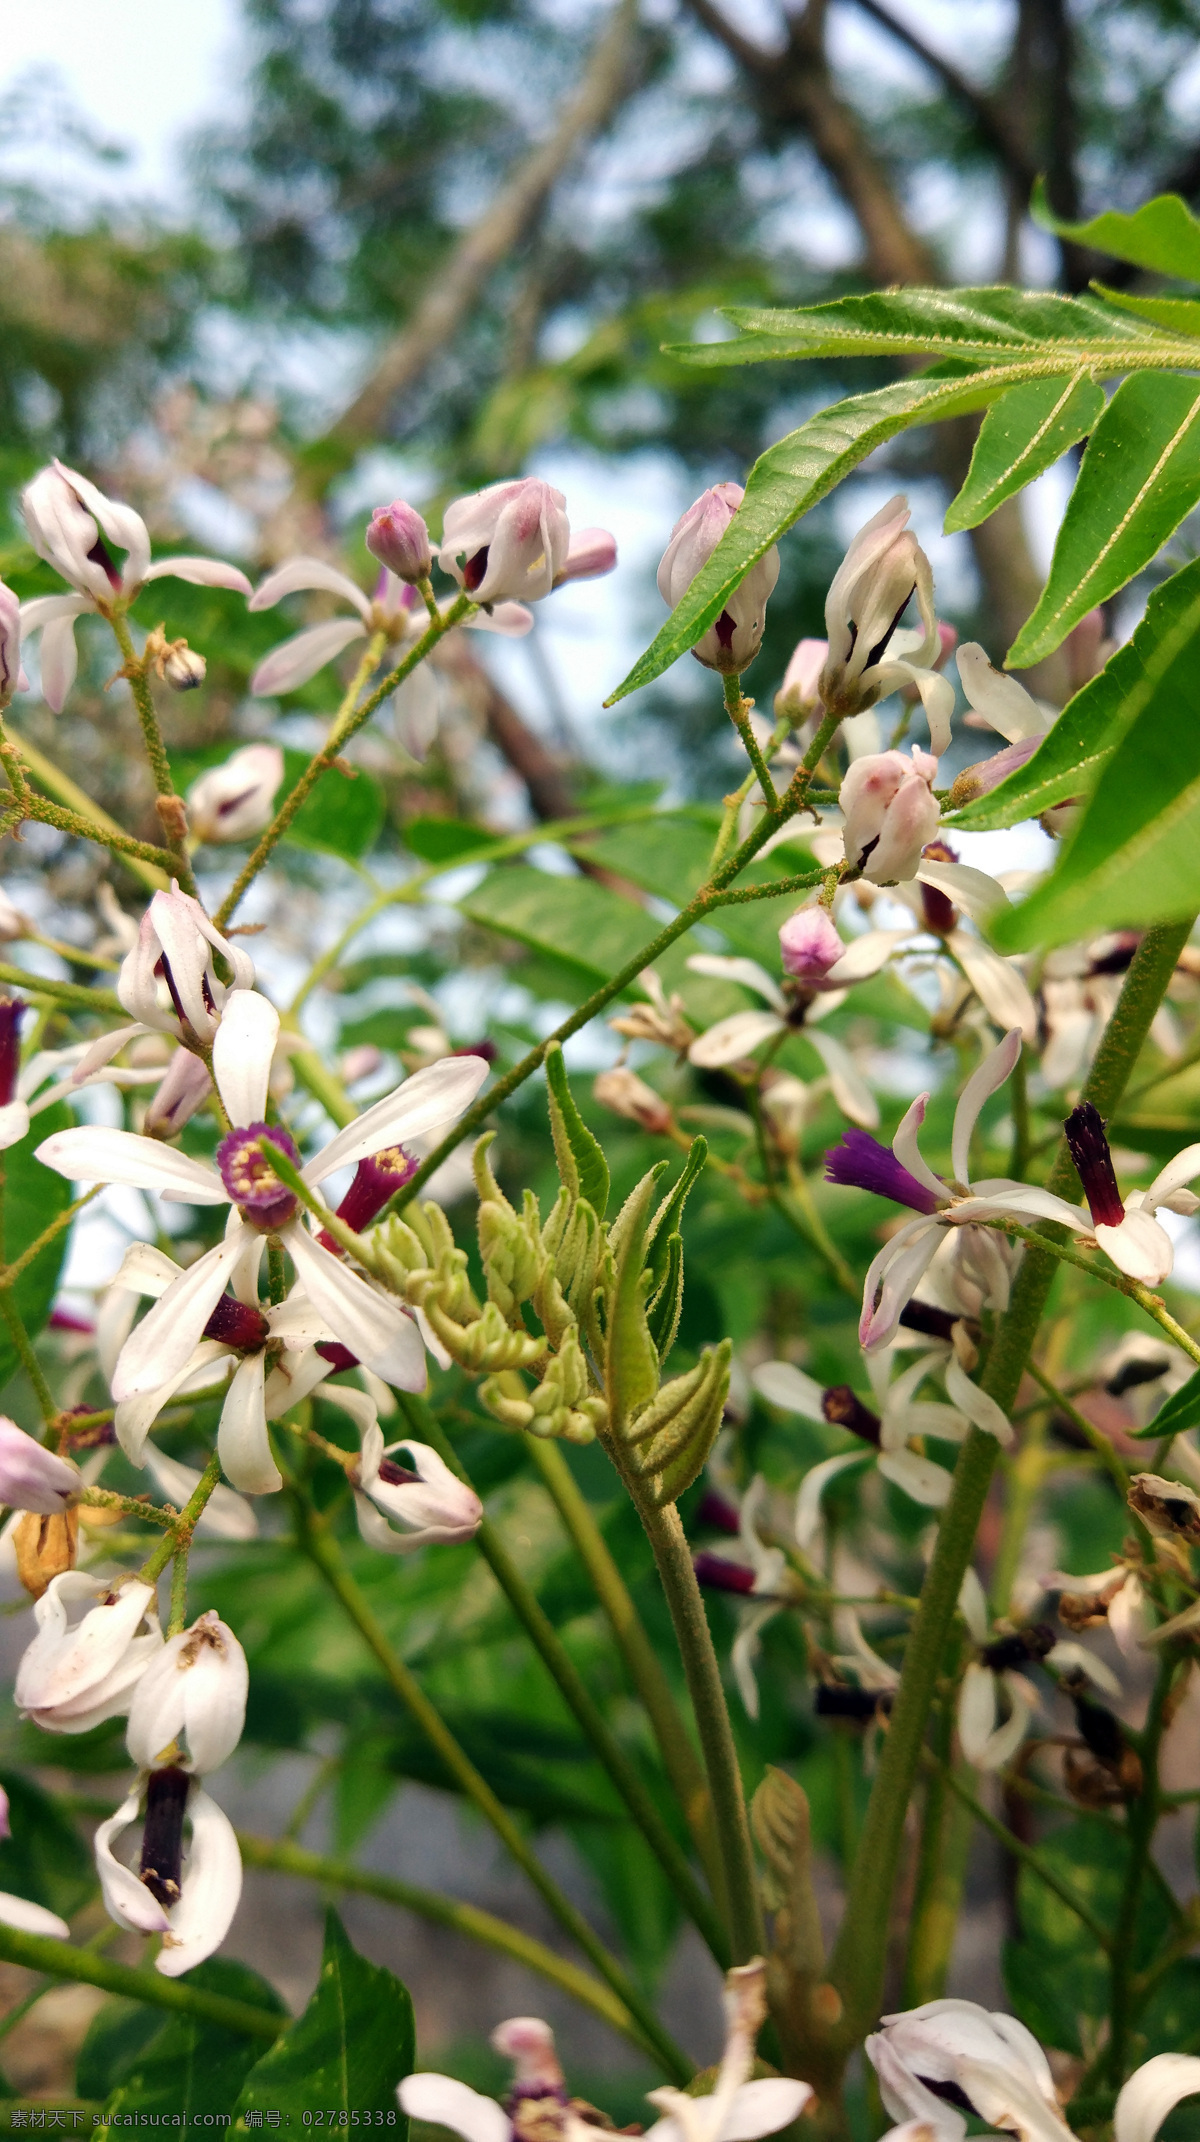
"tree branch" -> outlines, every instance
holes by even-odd
[[[880,0],[855,0],[855,4],[916,56],[932,72],[937,75],[950,94],[972,115],[980,134],[1027,195],[1037,175],[1036,165],[1028,156],[1024,141],[1001,102],[985,91],[978,89],[951,61],[925,42],[921,35],[906,22],[893,16]]]

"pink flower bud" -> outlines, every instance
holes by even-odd
[[[19,599],[7,585],[0,581],[0,703],[6,703],[14,691],[24,686],[25,681],[21,666],[21,631]]]
[[[828,913],[821,906],[811,905],[800,909],[780,926],[779,937],[783,970],[789,977],[811,985],[820,986],[829,971],[843,955],[846,948]]]
[[[737,674],[747,667],[759,651],[765,626],[765,605],[779,577],[778,549],[773,547],[748,570],[714,624],[691,650],[704,665],[724,673]],[[724,482],[707,490],[680,518],[658,568],[657,583],[664,600],[674,609],[710,558],[744,497],[742,486]]]
[[[197,842],[218,843],[250,839],[264,830],[271,820],[275,795],[283,780],[284,760],[279,746],[257,743],[234,753],[224,764],[201,775],[187,795],[188,825]]]
[[[786,715],[794,725],[799,725],[819,702],[819,680],[828,655],[828,641],[812,638],[806,638],[799,641],[790,659],[774,704],[776,716],[781,719]]]
[[[203,655],[181,642],[168,650],[164,658],[161,673],[165,681],[172,690],[180,693],[196,689],[206,680],[206,660]]]
[[[571,537],[565,564],[556,575],[555,586],[571,581],[603,576],[614,570],[617,562],[617,546],[615,537],[607,530],[597,527],[589,527],[580,531]]]
[[[933,610],[932,572],[927,558],[910,528],[908,501],[899,493],[863,526],[854,537],[831,584],[824,609],[830,653],[822,673],[820,695],[827,709],[848,716],[869,707],[909,677],[888,677],[896,629],[911,597],[916,594],[925,636],[913,659],[926,668],[941,651]]]
[[[143,1126],[145,1135],[168,1140],[174,1137],[205,1103],[213,1087],[207,1067],[200,1057],[181,1047],[175,1053],[148,1106]]]
[[[940,807],[932,792],[938,761],[915,746],[910,759],[897,750],[862,757],[851,764],[840,787],[839,800],[845,821],[843,838],[847,860],[873,883],[886,884],[914,877],[924,845],[935,836],[940,820]]]
[[[495,485],[452,502],[446,510],[438,561],[481,606],[509,599],[526,602],[547,596],[567,563],[571,535],[562,492],[533,477]]]
[[[75,1467],[39,1443],[9,1418],[0,1416],[0,1501],[14,1509],[43,1514],[58,1514],[81,1485],[80,1475]]]
[[[404,500],[396,500],[390,506],[375,508],[365,536],[366,547],[397,579],[415,586],[429,577],[432,565],[432,555],[428,528],[422,516]]]

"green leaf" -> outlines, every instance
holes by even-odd
[[[1200,337],[1200,300],[1158,296],[1146,297],[1111,289],[1096,282],[1093,286],[1108,304],[1167,329],[1173,336]]]
[[[1118,259],[1167,275],[1200,282],[1200,223],[1179,194],[1158,195],[1134,212],[1108,211],[1086,222],[1074,223],[1058,220],[1050,206],[1041,179],[1034,186],[1030,207],[1032,216],[1043,228]]]
[[[350,776],[336,767],[322,775],[290,824],[285,839],[291,844],[357,861],[374,847],[384,824],[386,806],[383,788],[367,771],[357,767]],[[291,789],[310,761],[308,755],[290,748],[284,751],[285,769],[283,795]]]
[[[407,1990],[391,1972],[364,1959],[352,1948],[336,1912],[329,1910],[326,1920],[325,1941],[319,1982],[305,2012],[250,2070],[235,2109],[239,2131],[245,2131],[245,2114],[252,2109],[279,2109],[300,2123],[305,2112],[323,2108],[328,2113],[396,2111],[396,2086],[412,2069],[414,2042],[412,2006]],[[391,2132],[406,2142],[407,2122],[402,2113]]]
[[[667,353],[693,366],[706,367],[780,359],[854,355],[873,356],[922,352],[956,356],[1012,354],[1042,363],[1061,359],[1064,371],[1079,365],[1079,344],[1086,345],[1088,356],[1125,352],[1141,337],[1130,315],[1122,318],[1097,299],[989,286],[952,289],[915,288],[850,296],[826,304],[789,310],[729,307],[723,313],[742,333],[737,341],[672,345]]]
[[[1125,730],[1148,708],[1163,676],[1200,627],[1200,565],[1191,564],[1152,592],[1145,616],[1128,642],[1115,652],[1101,673],[1071,699],[1031,759],[992,791],[946,817],[946,824],[968,830],[1005,828],[1069,798],[1090,793]]]
[[[3,1209],[4,1258],[10,1262],[20,1255],[72,1200],[72,1185],[34,1158],[35,1148],[48,1136],[71,1125],[73,1118],[65,1105],[59,1104],[39,1114],[25,1138],[5,1153],[5,1189]],[[63,1229],[21,1273],[14,1289],[15,1305],[30,1338],[42,1331],[51,1309],[67,1247],[69,1230]],[[20,1364],[6,1327],[0,1327],[0,1390],[9,1382]]]
[[[1200,1420],[1200,1370],[1197,1370],[1182,1387],[1167,1400],[1149,1424],[1144,1429],[1127,1431],[1136,1439],[1157,1439],[1164,1435],[1173,1435],[1192,1429]]]
[[[421,817],[409,821],[403,828],[403,841],[411,852],[427,864],[451,866],[471,855],[480,855],[495,845],[501,837],[487,830],[456,819],[441,817]]]
[[[1107,2015],[1110,1991],[1108,1964],[1092,1936],[1066,1904],[1026,1865],[1019,1871],[1017,1896],[1022,1935],[1042,1969],[1059,1976],[1076,2011],[1095,2020]],[[1039,1843],[1039,1856],[1051,1866],[1105,1928],[1115,1929],[1120,1914],[1129,1852],[1128,1837],[1107,1824],[1081,1819],[1056,1831]],[[1132,1945],[1134,1969],[1145,1969],[1173,1930],[1174,1907],[1160,1873],[1151,1867],[1140,1894]]]
[[[1155,666],[1127,695],[1121,708],[1115,744],[1080,822],[1066,844],[1056,871],[1025,901],[995,918],[993,940],[1005,951],[1062,943],[1073,937],[1128,924],[1138,928],[1191,914],[1200,906],[1200,665],[1195,657],[1200,626],[1200,560],[1176,577],[1182,596],[1156,655]]]
[[[461,913],[541,951],[549,951],[583,971],[590,986],[606,980],[656,935],[655,920],[640,907],[590,878],[553,875],[524,864],[494,869],[475,890],[458,903]]]
[[[553,1140],[561,1180],[573,1197],[585,1199],[593,1208],[598,1218],[603,1220],[607,1207],[610,1185],[609,1169],[602,1147],[584,1122],[571,1092],[560,1043],[552,1042],[547,1048],[544,1060]]]
[[[643,1177],[624,1206],[612,1234],[615,1257],[615,1280],[610,1300],[605,1383],[609,1401],[613,1433],[618,1440],[623,1439],[632,1420],[657,1392],[659,1380],[658,1355],[647,1323],[643,1266],[650,1202],[655,1187],[656,1171],[652,1169]]]
[[[97,1889],[93,1857],[72,1822],[43,1790],[20,1772],[0,1771],[0,1782],[8,1796],[11,1834],[0,1844],[0,1890],[33,1900],[69,1920]]]
[[[1069,1996],[1069,1983],[1028,1942],[1004,1942],[1002,1957],[1004,1985],[1014,2012],[1041,2043],[1078,2055],[1082,2053],[1078,2016]]]
[[[704,569],[698,574],[653,643],[605,704],[611,705],[655,679],[692,647],[715,620],[751,565],[797,520],[879,445],[913,424],[949,418],[986,405],[1027,376],[1022,366],[1011,362],[963,377],[924,375],[844,400],[820,412],[761,456],[750,472],[743,501]],[[1063,372],[1074,368],[1074,357],[1063,362]]]
[[[162,2012],[138,2001],[118,1998],[106,2001],[92,2019],[77,2058],[75,2084],[77,2095],[103,2104],[123,2081],[154,2038],[165,2028]]]
[[[1087,372],[1079,372],[1069,379],[1042,379],[1011,389],[984,417],[965,482],[945,514],[946,533],[972,528],[988,517],[1003,500],[1017,492],[1051,466],[1071,446],[1089,433],[1106,405],[1103,390]]]
[[[1029,666],[1053,651],[1086,613],[1121,588],[1149,562],[1200,497],[1200,390],[1194,378],[1152,370],[1132,376],[1119,386],[1093,431],[1056,542],[1048,581],[1038,604],[1007,656],[1008,667]]]
[[[99,2066],[102,2059],[125,2068],[106,2106],[102,2136],[123,2130],[132,2114],[170,2116],[172,2131],[186,2138],[210,2133],[213,2127],[226,2125],[244,2081],[257,2059],[261,2042],[215,2024],[191,2017],[173,2016],[138,2047],[139,2032],[131,2016],[121,2015],[80,2065]],[[266,1981],[246,1966],[221,1958],[212,1958],[186,1974],[184,1981],[285,2015],[284,2003]],[[125,2058],[133,2046],[133,2059]]]

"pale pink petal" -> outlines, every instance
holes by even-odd
[[[397,2094],[403,2111],[412,2119],[447,2128],[463,2137],[465,2142],[509,2142],[513,2132],[510,2120],[499,2105],[458,2080],[434,2073],[416,2073],[401,2080]]]
[[[843,985],[868,978],[879,972],[898,947],[911,939],[914,933],[911,929],[893,930],[868,930],[852,941],[844,954],[827,973],[825,981]]]
[[[848,1049],[839,1041],[817,1028],[806,1026],[803,1034],[823,1063],[836,1104],[851,1121],[868,1130],[877,1129],[880,1119],[877,1103]]]
[[[406,1390],[422,1391],[428,1382],[424,1350],[416,1324],[393,1299],[371,1288],[341,1261],[319,1246],[297,1221],[286,1230],[283,1237],[305,1291],[343,1344],[386,1382]]]
[[[1039,1030],[1038,1013],[1028,988],[1016,965],[964,930],[957,929],[950,932],[945,941],[989,1015],[999,1025],[1018,1029],[1025,1042],[1036,1042]]]
[[[251,678],[250,691],[256,697],[268,698],[284,695],[306,682],[354,641],[367,636],[367,627],[357,620],[334,619],[305,629],[280,644],[266,656]]]
[[[739,983],[759,995],[782,1017],[789,1007],[777,983],[756,960],[740,956],[701,953],[689,956],[687,963],[688,969],[708,977]]]
[[[1019,1028],[1013,1028],[984,1060],[968,1080],[956,1108],[952,1142],[952,1162],[955,1178],[964,1185],[968,1184],[971,1141],[979,1115],[986,1102],[1010,1076],[1020,1054],[1022,1037]]]
[[[300,591],[319,590],[336,594],[356,607],[365,622],[370,620],[371,603],[354,582],[338,569],[319,558],[300,556],[290,560],[266,576],[249,600],[248,609],[258,611],[272,607],[287,595]]]
[[[42,692],[47,703],[56,714],[61,711],[76,676],[78,658],[74,630],[74,618],[68,615],[45,625],[42,635],[40,668]]]
[[[27,639],[32,633],[50,623],[69,617],[73,618],[92,608],[88,598],[80,594],[38,597],[20,606],[21,635]]]
[[[1147,1211],[1129,1208],[1119,1225],[1097,1224],[1093,1230],[1097,1244],[1120,1271],[1145,1285],[1156,1286],[1168,1277],[1173,1267],[1173,1243],[1163,1227]]]
[[[228,562],[199,556],[179,555],[165,558],[151,565],[141,576],[142,585],[166,577],[176,577],[190,584],[229,589],[250,597],[252,584],[241,570]]]
[[[995,878],[973,866],[930,858],[923,858],[915,876],[919,881],[931,885],[945,893],[955,905],[976,920],[981,920],[1010,905],[1007,893]]]
[[[918,1134],[923,1125],[930,1093],[923,1093],[914,1100],[902,1119],[892,1140],[892,1151],[899,1162],[915,1179],[942,1201],[947,1197],[947,1186],[930,1168],[920,1152]]]
[[[77,1126],[53,1134],[37,1148],[36,1157],[72,1182],[118,1183],[158,1192],[191,1204],[211,1205],[228,1202],[228,1194],[215,1170],[161,1143],[127,1132],[95,1126]]]
[[[941,1229],[936,1220],[921,1218],[903,1227],[874,1258],[866,1276],[859,1330],[860,1344],[867,1350],[883,1343],[894,1333],[900,1315],[935,1255],[941,1239]],[[881,1289],[877,1306],[875,1302],[876,1289]]]
[[[466,627],[508,637],[525,637],[532,628],[534,621],[533,614],[522,604],[513,601],[497,602],[488,610],[479,609],[462,621]]]
[[[778,1013],[746,1011],[733,1014],[719,1021],[693,1042],[688,1052],[689,1061],[701,1068],[720,1068],[750,1054],[764,1042],[780,1032],[783,1023]]]

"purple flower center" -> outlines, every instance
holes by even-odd
[[[1064,1130],[1094,1225],[1118,1226],[1126,1215],[1117,1183],[1104,1122],[1093,1104],[1085,1102],[1074,1109],[1065,1121]]]
[[[915,1178],[900,1162],[892,1151],[863,1130],[853,1127],[844,1133],[841,1143],[826,1153],[826,1181],[845,1186],[861,1188],[908,1206],[921,1213],[931,1214],[938,1210],[939,1201],[933,1192]]]
[[[152,1772],[148,1781],[139,1878],[164,1908],[168,1909],[178,1901],[181,1892],[183,1824],[191,1778],[181,1767],[174,1765]]]
[[[19,1048],[20,1026],[25,1009],[23,1000],[2,996],[0,1000],[0,1104],[5,1105],[11,1102],[15,1094],[19,1064]]]
[[[418,1160],[398,1144],[367,1157],[359,1163],[350,1186],[337,1209],[337,1216],[356,1232],[360,1232],[382,1211],[393,1195],[409,1181],[417,1169]],[[324,1247],[338,1254],[344,1254],[340,1245],[323,1230],[318,1238]]]
[[[269,1336],[268,1320],[261,1310],[251,1304],[245,1304],[226,1294],[221,1297],[204,1327],[203,1337],[217,1340],[243,1353],[257,1353],[264,1347]]]
[[[469,593],[474,593],[481,585],[487,574],[490,546],[485,546],[463,562],[463,582],[465,590]]]
[[[359,1359],[345,1346],[340,1342],[334,1341],[316,1343],[316,1350],[320,1356],[331,1364],[334,1373],[341,1373],[359,1365]]]
[[[922,881],[920,887],[923,920],[928,931],[933,934],[945,936],[957,926],[958,915],[952,901],[943,891]],[[957,853],[945,842],[935,841],[928,844],[923,851],[923,859],[931,862],[942,861],[953,863],[958,861]]]
[[[121,586],[121,576],[102,536],[97,533],[97,540],[87,554],[88,560],[101,566],[114,590],[119,591]]]
[[[280,1127],[259,1123],[231,1132],[217,1148],[216,1160],[224,1184],[230,1196],[250,1224],[265,1233],[284,1227],[299,1208],[291,1190],[275,1175],[260,1148],[262,1140],[267,1139],[298,1166],[300,1155],[288,1132]]]
[[[741,1532],[738,1513],[731,1503],[710,1487],[705,1492],[695,1514],[694,1521],[699,1528],[709,1528],[735,1537]]]
[[[706,1588],[748,1595],[754,1591],[755,1573],[749,1568],[708,1550],[702,1550],[693,1556],[693,1567],[698,1583]]]
[[[395,1485],[420,1484],[421,1476],[416,1472],[401,1466],[391,1459],[386,1457],[381,1460],[377,1477],[388,1484]]]

